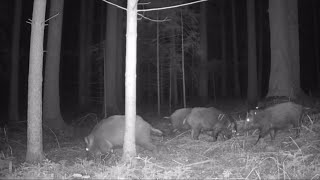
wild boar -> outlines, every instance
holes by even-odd
[[[212,133],[213,141],[216,141],[219,134],[221,134],[227,138],[227,140],[231,138],[233,133],[237,131],[237,125],[235,121],[230,115],[226,114],[219,110],[213,107],[206,108],[202,107],[196,107],[198,108],[193,108],[190,114],[186,117],[185,122],[189,124],[190,125],[192,130],[191,134],[192,138],[197,140],[199,136],[201,131],[207,131],[212,130]]]
[[[292,125],[296,130],[296,137],[299,137],[300,129],[299,127],[303,113],[303,106],[299,105],[292,102],[286,102],[278,104],[263,109],[259,109],[251,110],[248,114],[246,121],[246,126],[247,126],[246,130],[259,129],[260,133],[258,139],[255,144],[257,144],[260,139],[264,137],[268,134],[270,134],[272,140],[274,140],[278,130],[283,130],[288,129]]]
[[[113,150],[113,148],[122,147],[124,142],[125,122],[125,115],[115,115],[101,121],[96,125],[88,136],[84,138],[86,145],[86,151],[96,156],[100,154],[105,154]],[[135,140],[137,145],[156,153],[156,146],[152,144],[150,134],[151,131],[157,134],[162,135],[161,131],[152,127],[150,124],[145,121],[138,115],[136,118]]]

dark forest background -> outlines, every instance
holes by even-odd
[[[219,0],[208,0],[207,5],[207,20],[208,62],[212,62],[216,80],[208,79],[208,99],[207,104],[219,99],[239,99],[246,100],[247,92],[247,58],[247,35],[246,0],[236,0],[236,16],[238,47],[239,54],[238,58],[240,79],[240,96],[236,96],[233,92],[234,84],[232,80],[234,72],[232,68],[232,33],[231,0],[224,0],[224,19],[226,39],[226,57],[222,61],[221,48],[221,24],[220,15],[221,8]],[[79,79],[78,81],[79,51],[80,9],[81,9],[79,1],[73,0],[65,0],[61,53],[60,88],[62,116],[75,116],[80,113],[78,99]],[[300,70],[301,88],[308,96],[318,97],[320,88],[319,63],[317,56],[320,48],[314,45],[319,43],[319,34],[317,30],[319,25],[319,7],[320,1],[314,0],[300,0],[298,4],[299,10]],[[138,49],[137,84],[137,96],[138,110],[147,107],[148,111],[156,111],[157,99],[155,54],[156,23],[143,19],[138,22]],[[80,111],[84,113],[92,112],[102,114],[103,90],[103,58],[102,54],[103,48],[101,43],[105,37],[106,10],[107,4],[99,0],[94,0],[93,21],[86,21],[86,26],[92,26],[92,40],[88,45],[86,51],[92,53],[88,59],[91,69],[90,86],[91,92],[88,97],[89,105]],[[4,0],[0,2],[0,81],[1,85],[0,92],[0,110],[2,119],[8,119],[8,112],[10,69],[10,53],[12,33],[12,26],[14,15],[14,1]],[[21,121],[26,119],[27,105],[27,93],[28,65],[31,25],[27,22],[32,16],[33,0],[24,0],[22,4],[20,49],[19,64],[19,105]],[[262,56],[258,60],[258,66],[262,64],[259,93],[259,100],[266,96],[268,89],[270,66],[270,33],[267,0],[258,0],[256,4],[256,35],[257,43],[262,40],[263,44]],[[187,106],[206,106],[198,101],[197,88],[198,77],[191,67],[199,61],[199,57],[195,54],[190,53],[185,55],[186,69],[186,86]],[[196,38],[200,29],[197,25],[200,21],[199,13],[200,4],[188,7],[188,11],[195,13],[195,19],[189,33],[195,33]],[[227,65],[227,88],[225,93],[220,89],[222,81],[221,76],[222,71],[218,64],[224,60]],[[173,109],[183,106],[182,102],[181,81],[178,79],[178,100],[173,105]],[[162,106],[168,107],[169,91],[162,91]],[[166,38],[163,34],[161,43],[162,52],[170,50]],[[174,26],[169,22],[163,22],[160,27],[164,29]],[[121,101],[120,113],[124,112],[124,97]],[[125,41],[125,16],[123,20],[124,25],[122,41]],[[199,47],[198,39],[193,39],[195,48]],[[168,18],[174,19],[173,13],[168,11]],[[166,57],[161,60],[164,64],[171,59]],[[164,77],[164,84],[169,80]],[[176,8],[173,12],[180,12]],[[162,18],[166,14],[162,11]],[[169,111],[163,111],[164,115]]]

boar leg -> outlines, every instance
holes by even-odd
[[[192,139],[196,140],[200,139],[198,138],[200,133],[200,129],[199,128],[195,128],[193,129],[192,129],[191,133]]]
[[[221,131],[213,129],[212,132],[213,142],[215,142],[217,140],[218,136]]]
[[[260,129],[260,131],[259,136],[256,142],[255,141],[255,146],[259,141],[260,139],[265,137],[269,132],[270,134],[270,129],[264,128]]]
[[[300,128],[298,124],[296,123],[294,123],[293,126],[296,131],[296,138],[298,138],[300,134]]]
[[[112,150],[113,146],[112,144],[109,140],[105,139],[103,140],[101,140],[99,144],[99,148],[102,154],[108,154],[109,152],[113,152],[113,148]]]
[[[275,138],[277,131],[276,129],[272,129],[271,131],[270,129],[270,134],[271,140],[275,140]]]

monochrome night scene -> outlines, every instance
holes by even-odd
[[[320,0],[0,0],[0,179],[222,179],[320,179]]]

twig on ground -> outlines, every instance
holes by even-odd
[[[184,134],[188,132],[190,132],[190,130],[186,131],[182,133],[171,139],[164,143],[165,144],[169,143],[170,142],[175,139],[176,139]]]

